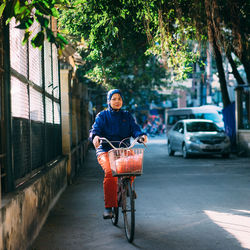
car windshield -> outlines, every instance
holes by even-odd
[[[214,123],[206,122],[191,122],[187,123],[187,131],[190,132],[219,132],[220,130]]]

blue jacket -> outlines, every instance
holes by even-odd
[[[137,137],[146,134],[141,131],[139,125],[135,121],[131,114],[127,111],[121,110],[115,111],[110,108],[109,109],[102,111],[97,115],[94,123],[90,132],[90,138],[91,142],[97,134],[100,137],[104,137],[111,141],[115,147],[119,147],[119,142],[124,139],[130,137],[136,138]],[[102,143],[96,150],[96,154],[98,155],[104,152],[108,152],[112,147],[107,143]],[[126,141],[127,147],[129,144],[129,140]]]

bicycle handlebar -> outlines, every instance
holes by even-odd
[[[129,147],[124,148],[126,149],[130,149],[138,142],[143,143],[146,148],[146,144],[144,143],[144,139],[140,136],[136,138],[135,138]],[[108,139],[104,137],[101,137],[99,138],[101,142],[102,140],[106,141],[108,144],[109,142],[109,144],[113,149],[117,149]],[[121,144],[124,140],[129,139],[129,137],[124,139],[119,143]]]

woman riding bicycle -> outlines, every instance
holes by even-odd
[[[93,143],[95,147],[98,161],[104,171],[104,179],[103,183],[104,195],[105,208],[103,216],[104,219],[108,219],[112,217],[112,207],[117,207],[117,177],[113,177],[112,174],[109,161],[108,151],[112,149],[110,145],[106,143],[100,144],[100,137],[104,137],[113,142],[115,147],[119,147],[119,142],[126,138],[131,137],[136,138],[142,136],[145,144],[147,142],[147,138],[146,134],[142,132],[139,126],[135,121],[131,114],[127,111],[121,110],[123,103],[123,98],[120,90],[116,89],[108,91],[107,97],[108,109],[102,111],[97,115],[94,123],[90,132],[90,139]],[[126,146],[129,146],[129,140],[125,140]]]

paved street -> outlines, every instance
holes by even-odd
[[[40,234],[32,248],[38,250],[46,250],[115,249],[146,249],[155,250],[159,249],[178,250],[227,250],[250,249],[250,158],[239,158],[234,155],[227,160],[220,157],[196,157],[184,160],[180,154],[173,157],[167,156],[165,138],[152,138],[145,151],[144,174],[136,179],[136,191],[138,197],[136,201],[136,224],[135,239],[133,244],[128,243],[124,234],[122,217],[120,216],[119,227],[114,227],[109,220],[102,220],[103,204],[102,180],[103,174],[97,163],[94,150],[90,151],[83,170],[73,184],[67,188],[52,211]]]

